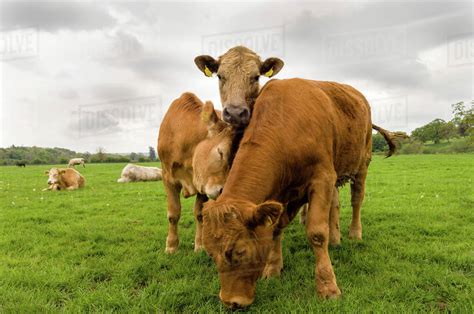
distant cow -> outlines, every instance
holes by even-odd
[[[158,154],[162,163],[163,181],[167,195],[169,228],[166,244],[166,253],[174,253],[179,245],[178,224],[181,214],[180,192],[186,198],[196,195],[194,206],[194,214],[196,223],[195,252],[202,248],[201,240],[202,208],[203,204],[208,198],[207,194],[211,197],[217,197],[223,187],[229,167],[229,156],[225,152],[229,151],[227,145],[231,145],[233,136],[231,126],[220,120],[220,112],[216,112],[211,102],[202,103],[200,99],[191,93],[184,93],[171,104],[161,124],[158,141]],[[209,149],[215,158],[211,164],[199,164],[199,158],[193,161],[194,155],[200,155],[199,151]],[[230,139],[223,144],[215,145],[216,141],[221,143],[220,136]]]
[[[16,162],[16,166],[21,167],[26,167],[26,163],[24,162]]]
[[[122,171],[121,176],[116,182],[123,183],[131,182],[148,181],[158,181],[162,179],[162,170],[157,167],[147,167],[131,164],[127,164]]]
[[[302,204],[309,202],[306,218],[306,234],[316,256],[316,283],[318,295],[324,298],[334,298],[340,295],[328,251],[328,243],[339,237],[338,196],[337,188],[347,182],[351,183],[353,215],[349,235],[353,239],[362,239],[360,209],[364,195],[366,174],[371,157],[371,128],[378,129],[389,143],[390,154],[395,150],[391,133],[371,124],[370,107],[362,94],[348,85],[299,79],[269,81],[262,90],[256,101],[252,118],[238,149],[222,193],[216,200],[205,203],[203,211],[203,245],[217,265],[221,287],[219,295],[224,304],[232,308],[249,306],[254,299],[257,278],[279,275],[283,265],[281,246],[281,237],[283,230],[295,216]]]
[[[70,160],[68,164],[68,168],[74,168],[75,165],[82,165],[85,169],[85,162],[84,158],[74,158]]]
[[[52,168],[48,171],[45,171],[45,174],[48,175],[48,179],[47,183],[50,186],[42,191],[49,190],[74,190],[85,186],[85,179],[77,170],[70,168]]]

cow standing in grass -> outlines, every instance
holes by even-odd
[[[229,167],[229,157],[228,153],[233,137],[233,128],[219,119],[219,112],[214,111],[211,101],[204,104],[193,93],[185,93],[180,97],[172,102],[160,126],[157,151],[162,165],[163,182],[167,196],[169,229],[166,244],[166,253],[174,253],[179,245],[178,224],[181,214],[180,192],[186,198],[196,195],[193,211],[196,223],[195,251],[202,249],[202,206],[209,196],[214,199],[222,190]],[[210,149],[214,158],[212,163],[207,163],[206,159],[201,164],[199,156],[193,161],[194,155],[203,156],[198,151]],[[229,140],[223,142],[222,137]],[[220,145],[212,144],[216,142]]]
[[[217,264],[221,285],[220,298],[226,305],[234,308],[248,306],[253,302],[257,278],[279,275],[283,265],[281,250],[282,231],[294,217],[302,204],[309,202],[306,226],[306,234],[316,256],[316,285],[318,295],[324,298],[337,298],[340,294],[328,252],[328,244],[339,237],[339,217],[333,216],[338,210],[331,211],[337,199],[337,187],[349,181],[351,186],[353,214],[350,230],[350,238],[361,239],[360,209],[364,195],[366,174],[371,157],[372,128],[369,105],[363,95],[348,85],[299,79],[273,80],[265,85],[255,104],[252,118],[241,142],[222,193],[217,199],[206,204],[203,211],[203,243],[206,250]]]
[[[121,177],[116,182],[123,183],[133,182],[148,181],[158,181],[162,179],[162,170],[157,167],[147,167],[131,164],[127,164],[124,168],[121,173]]]
[[[85,169],[85,162],[84,158],[74,158],[70,160],[68,164],[68,168],[74,168],[76,164],[77,165],[82,165]]]
[[[42,191],[49,190],[55,191],[58,190],[73,190],[84,187],[85,183],[84,177],[76,170],[71,168],[52,168],[44,174],[48,175],[48,179],[47,183],[50,186]]]

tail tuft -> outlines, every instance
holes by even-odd
[[[372,124],[372,128],[378,132],[383,136],[389,147],[389,151],[387,153],[386,158],[390,157],[391,156],[395,153],[398,148],[398,145],[401,140],[409,138],[409,136],[404,132],[391,132],[380,127],[376,125]]]

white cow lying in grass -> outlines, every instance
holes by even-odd
[[[70,160],[68,164],[68,168],[74,168],[75,165],[82,165],[85,169],[85,162],[84,158],[74,158]]]
[[[45,171],[45,174],[48,175],[48,182],[49,187],[42,190],[44,191],[49,190],[55,191],[60,190],[74,190],[85,186],[85,179],[77,170],[70,168],[51,168],[49,171]]]
[[[122,171],[121,176],[116,182],[123,183],[129,182],[148,181],[158,181],[162,179],[162,169],[155,167],[148,167],[140,166],[132,164],[127,164]]]

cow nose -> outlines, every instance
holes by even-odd
[[[49,184],[52,184],[52,181],[50,180],[49,179],[47,183]]]
[[[249,109],[245,107],[241,106],[229,106],[223,109],[223,119],[224,121],[234,125],[245,125],[249,123],[250,113]]]
[[[234,297],[227,301],[228,300],[223,300],[224,303],[228,308],[233,309],[243,309],[251,305],[253,301],[252,299],[243,298],[239,297]]]

